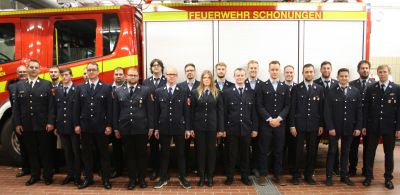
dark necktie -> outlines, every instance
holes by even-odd
[[[309,96],[310,96],[311,86],[312,85],[308,85],[308,91],[307,89],[308,95]]]
[[[91,95],[93,95],[94,91],[94,83],[92,83],[91,86]]]
[[[204,93],[204,97],[207,99],[209,96],[208,92],[209,94],[209,89],[207,89]]]
[[[64,87],[64,95],[67,96],[67,91],[68,87]]]
[[[33,87],[33,81],[30,81],[30,89],[34,88]]]
[[[363,80],[362,83],[362,91],[365,91],[366,84],[366,80]]]
[[[289,85],[289,91],[291,91],[291,90],[293,86],[294,85]]]
[[[113,92],[117,91],[116,90],[116,86],[113,86]]]
[[[324,81],[326,84],[325,89],[328,90],[329,90],[329,81]]]
[[[346,88],[348,87],[341,87],[342,90],[344,95],[346,95]]]
[[[155,81],[155,88],[157,88],[159,83],[160,78],[156,78],[154,79]]]
[[[172,97],[172,87],[169,87],[169,96],[171,100]]]
[[[132,97],[133,93],[133,88],[135,87],[131,86],[130,89],[130,97]]]
[[[241,98],[242,98],[243,92],[243,88],[239,88],[239,93]]]
[[[385,91],[384,87],[386,86],[383,84],[382,83],[381,88],[382,93],[383,95]]]

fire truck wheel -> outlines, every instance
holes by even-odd
[[[18,167],[21,163],[20,146],[17,136],[16,132],[13,129],[12,122],[12,118],[10,117],[5,123],[3,126],[1,133],[1,143],[2,149],[10,158],[13,164],[18,165]]]

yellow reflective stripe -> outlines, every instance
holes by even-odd
[[[66,12],[85,11],[108,10],[115,9],[120,9],[120,6],[109,6],[105,7],[91,7],[73,8],[67,8],[49,9],[30,10],[24,11],[12,11],[0,12],[0,15],[15,15],[24,14],[43,13],[47,13]]]
[[[180,7],[195,6],[199,7],[206,6],[311,6],[309,5],[314,6],[335,5],[339,5],[336,3],[290,3],[270,2],[223,2],[219,3],[189,3],[191,4],[183,3],[171,3],[155,4],[154,6],[176,7]],[[345,7],[350,4],[350,5],[354,4],[364,6],[367,4],[365,3],[347,3],[342,5]]]
[[[7,81],[3,81],[1,82],[0,83],[0,93],[2,93],[6,91],[6,87]]]
[[[143,15],[143,20],[149,21],[152,20],[188,20],[188,13],[187,11],[183,11],[181,12],[144,12]]]
[[[360,12],[354,11],[347,12],[345,11],[340,12],[336,11],[324,11],[323,14],[323,19],[326,20],[334,19],[337,20],[343,19],[347,20],[352,19],[363,20],[367,20],[367,11]]]
[[[102,62],[106,65],[103,66],[103,72],[113,71],[115,68],[120,67],[124,68],[136,66],[138,65],[138,59],[137,55],[133,55],[129,56],[118,58],[113,59],[105,61]],[[83,75],[83,69],[82,72],[82,77]]]

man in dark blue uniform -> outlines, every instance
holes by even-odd
[[[164,75],[163,76],[164,68],[163,63],[161,60],[157,59],[153,59],[150,63],[150,71],[152,74],[152,76],[144,80],[142,84],[145,86],[149,87],[154,98],[155,95],[155,91],[156,89],[165,87],[167,81]],[[152,172],[150,176],[150,180],[156,180],[158,176],[160,165],[160,157],[159,140],[155,138],[153,133],[149,140],[150,146],[150,156]]]
[[[187,78],[187,80],[182,82],[177,85],[178,86],[185,89],[188,93],[188,94],[189,99],[191,96],[192,90],[196,89],[200,84],[200,82],[199,81],[195,79],[196,72],[195,65],[192,63],[188,63],[187,65],[186,63],[184,70],[185,70],[185,74]],[[188,170],[190,169],[189,164],[190,159],[189,156],[190,148],[190,144],[192,140],[191,138],[185,140],[185,148],[186,168],[186,174],[188,174]],[[190,170],[194,170],[197,168],[193,168]]]
[[[59,184],[63,185],[67,184],[73,180],[75,185],[79,185],[81,182],[81,178],[80,180],[82,170],[81,167],[81,162],[80,137],[79,135],[75,133],[73,123],[73,112],[75,96],[76,85],[71,81],[73,76],[71,68],[65,67],[60,70],[61,75],[63,82],[63,86],[56,89],[56,93],[55,97],[56,103],[56,124],[54,134],[59,136],[61,140],[61,143],[64,149],[65,158],[67,167],[67,172],[68,174],[64,181]]]
[[[400,86],[389,81],[390,69],[389,65],[381,65],[377,67],[377,74],[379,77],[379,82],[367,87],[367,89],[364,101],[362,133],[368,136],[368,143],[369,143],[366,162],[366,178],[363,182],[363,186],[370,186],[372,180],[374,163],[377,146],[382,135],[384,153],[385,155],[385,171],[384,175],[386,188],[390,189],[394,189],[394,186],[391,180],[393,179],[394,161],[393,154],[395,146],[395,141],[396,137],[400,137],[400,107],[399,103],[400,91]]]
[[[376,81],[369,78],[370,70],[371,65],[369,61],[365,60],[361,60],[358,64],[357,69],[358,74],[359,72],[360,78],[357,79],[350,82],[349,81],[349,85],[359,89],[361,96],[363,102],[365,97],[366,91],[368,86],[372,85],[377,82]],[[350,178],[356,175],[356,171],[357,171],[356,167],[358,163],[358,155],[360,140],[361,136],[355,136],[350,147],[349,160],[349,170],[348,174]],[[362,141],[363,139],[363,162],[362,175],[366,176],[365,175],[366,163],[366,159],[368,148],[368,138],[367,136],[363,136]]]
[[[110,85],[101,81],[98,76],[99,74],[99,69],[98,64],[94,62],[90,62],[87,66],[87,71],[89,78],[89,80],[78,85],[75,92],[75,99],[73,115],[73,124],[75,128],[75,133],[80,134],[82,141],[82,159],[84,163],[85,173],[85,181],[77,187],[80,189],[85,188],[93,184],[94,184],[93,177],[93,144],[96,143],[98,147],[101,159],[102,169],[102,181],[105,189],[111,189],[112,187],[109,181],[110,177],[110,170],[111,168],[108,148],[109,142],[109,136],[112,131],[112,89]]]
[[[21,177],[30,174],[30,163],[29,156],[27,150],[26,145],[23,138],[20,134],[16,133],[17,138],[20,145],[21,161],[21,168],[22,168],[21,172],[16,175],[16,177]],[[9,99],[12,109],[15,99],[15,94],[17,85],[16,83],[23,80],[27,79],[27,67],[22,65],[17,68],[17,73],[18,79],[12,80],[9,83],[7,87],[7,91],[9,92]],[[13,128],[15,131],[15,126],[13,121],[12,120]]]
[[[314,79],[314,83],[321,85],[324,89],[324,91],[325,97],[329,89],[335,87],[338,83],[338,81],[332,78],[331,79],[332,66],[330,62],[326,61],[325,61],[321,63],[321,65],[320,69],[321,77],[315,80]],[[336,155],[335,153],[334,169],[333,174],[336,176],[340,176],[339,165],[339,153],[337,153]],[[316,164],[318,159],[317,156],[318,152],[318,148],[320,141],[322,135],[320,136],[318,136],[317,145],[316,158],[315,157]],[[338,147],[337,150],[335,151],[338,151]]]
[[[237,68],[234,72],[234,77],[236,81],[235,87],[231,87],[230,89],[226,89],[223,96],[224,100],[225,137],[228,159],[226,169],[227,179],[225,182],[226,185],[231,185],[235,174],[235,170],[236,158],[239,150],[240,158],[240,163],[241,181],[246,185],[252,185],[252,182],[248,179],[249,171],[249,150],[251,138],[257,136],[258,132],[258,118],[255,106],[255,92],[245,86],[245,82],[246,74],[245,70],[241,68]]]
[[[177,154],[177,158],[180,184],[186,189],[191,188],[190,184],[186,179],[186,174],[184,148],[185,139],[190,138],[191,123],[190,114],[190,100],[188,97],[188,93],[185,89],[181,88],[176,85],[176,80],[178,76],[177,70],[173,67],[169,67],[166,72],[167,80],[167,84],[162,88],[156,90],[155,103],[155,130],[154,134],[157,139],[159,139],[161,147],[161,170],[160,179],[153,188],[161,188],[167,183],[168,177],[168,170],[171,140],[173,137]]]
[[[282,186],[286,185],[286,181],[283,179],[282,174],[283,148],[285,140],[285,132],[286,120],[284,120],[289,113],[291,104],[290,99],[288,86],[279,81],[280,65],[279,61],[271,61],[269,64],[270,79],[260,85],[257,90],[257,105],[256,107],[258,112],[260,123],[259,137],[260,153],[260,174],[259,185],[266,185],[266,177],[268,177],[268,154],[271,141],[273,141],[274,167],[274,175],[278,184]]]
[[[304,178],[307,183],[311,185],[315,185],[315,182],[312,177],[315,169],[315,157],[317,137],[322,134],[323,130],[323,88],[319,85],[313,83],[313,78],[315,74],[314,66],[311,64],[304,65],[302,74],[304,78],[304,81],[293,87],[291,91],[291,107],[289,123],[291,134],[295,137],[293,145],[296,149],[295,153],[295,157],[292,175],[293,175],[292,184],[297,185],[299,184],[299,179],[301,175],[299,169],[303,153],[304,144],[304,140],[307,139],[306,145],[307,153],[306,164],[304,174]],[[291,141],[292,140],[287,140],[284,142]]]
[[[130,181],[128,185],[128,190],[132,190],[135,188],[137,176],[137,172],[139,172],[138,178],[139,178],[138,182],[141,188],[146,188],[147,186],[145,181],[146,173],[146,163],[147,159],[146,154],[148,138],[153,134],[154,126],[154,99],[148,87],[142,86],[137,83],[139,79],[139,71],[135,68],[131,68],[127,70],[127,83],[124,87],[118,88],[114,94],[113,107],[113,122],[116,138],[121,139],[126,152],[127,163]]]
[[[338,70],[337,77],[339,81],[339,84],[329,90],[326,94],[324,109],[324,116],[326,129],[329,133],[329,145],[326,168],[326,174],[327,178],[325,182],[327,186],[332,186],[332,179],[335,154],[339,152],[337,151],[339,138],[341,138],[341,158],[340,165],[341,169],[340,176],[340,181],[348,185],[353,186],[354,184],[349,178],[347,174],[348,163],[350,146],[354,136],[359,136],[361,132],[360,130],[362,126],[362,102],[360,93],[358,89],[353,87],[349,86],[348,82],[350,78],[348,68],[342,68]]]
[[[18,82],[17,85],[15,95],[15,101],[13,105],[13,116],[16,132],[22,136],[26,144],[31,166],[31,179],[26,182],[27,186],[31,185],[40,180],[41,173],[40,160],[42,160],[43,172],[43,176],[46,185],[50,185],[52,183],[53,171],[51,145],[51,136],[55,134],[51,132],[54,128],[55,118],[55,103],[54,98],[55,92],[50,82],[37,77],[40,71],[40,65],[38,61],[34,60],[30,60],[27,65],[28,69],[28,79]]]

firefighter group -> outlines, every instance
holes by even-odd
[[[147,188],[146,176],[148,154],[146,145],[150,145],[151,180],[158,180],[153,188],[161,188],[169,182],[170,152],[176,159],[180,184],[187,189],[192,187],[188,179],[190,144],[194,141],[196,170],[199,178],[195,185],[213,187],[216,162],[224,166],[225,185],[232,185],[237,165],[244,185],[253,185],[249,177],[250,173],[259,179],[252,180],[260,185],[266,185],[271,170],[278,185],[285,186],[287,182],[282,178],[284,154],[287,155],[289,172],[292,176],[291,183],[298,186],[300,178],[310,185],[315,185],[314,175],[319,143],[323,133],[328,134],[329,146],[326,162],[326,186],[333,186],[333,176],[340,177],[340,182],[351,186],[356,185],[349,179],[357,174],[357,166],[363,168],[361,173],[365,178],[361,185],[369,186],[374,178],[373,170],[376,151],[381,136],[385,155],[385,187],[393,190],[394,150],[396,137],[400,137],[400,86],[389,81],[390,69],[388,65],[377,66],[378,82],[370,78],[371,63],[363,59],[357,65],[358,78],[350,80],[350,71],[346,68],[340,68],[337,73],[337,80],[331,77],[332,64],[325,60],[320,66],[321,77],[313,80],[316,72],[313,64],[305,64],[300,71],[304,79],[301,83],[294,83],[295,69],[290,65],[283,66],[277,61],[271,61],[267,66],[270,77],[267,81],[258,80],[259,63],[253,59],[247,63],[247,70],[240,68],[228,71],[228,66],[222,62],[215,65],[215,79],[212,71],[203,70],[199,81],[195,79],[196,71],[195,64],[189,63],[184,67],[185,81],[177,84],[178,72],[174,67],[165,67],[161,60],[155,59],[150,62],[151,76],[139,84],[140,74],[137,68],[124,69],[118,66],[113,73],[115,82],[108,84],[99,79],[99,64],[90,61],[84,69],[84,82],[77,84],[72,82],[74,72],[69,68],[51,67],[49,72],[52,82],[39,78],[40,64],[37,60],[30,60],[27,65],[17,68],[18,79],[8,85],[13,116],[13,126],[20,141],[22,160],[22,170],[16,177],[30,175],[27,186],[34,184],[43,177],[46,185],[52,184],[53,173],[59,173],[60,155],[56,145],[59,137],[64,152],[68,176],[59,184],[65,185],[73,182],[80,190],[94,184],[93,171],[97,169],[105,189],[112,189],[111,179],[122,176],[125,160],[129,181],[127,188],[131,191],[136,187]],[[361,138],[363,143],[362,166],[358,164],[358,153]],[[282,67],[285,80],[280,82],[279,77]],[[112,158],[109,152],[110,142],[113,148]],[[305,166],[301,167],[302,158],[305,158]],[[84,180],[80,180],[83,168]],[[303,155],[304,144],[307,152]],[[225,77],[232,78],[232,83]]]

